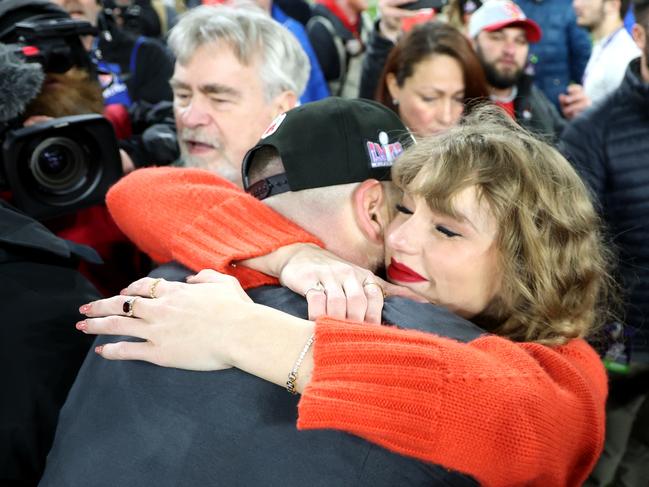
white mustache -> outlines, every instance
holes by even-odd
[[[201,132],[200,129],[183,128],[180,134],[180,138],[184,143],[190,142],[194,142],[203,144],[208,145],[218,150],[222,148],[222,145],[218,139],[213,136],[208,135]]]

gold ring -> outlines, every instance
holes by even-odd
[[[371,285],[377,286],[380,290],[383,297],[384,299],[387,295],[383,288],[378,282],[372,281],[366,281],[368,280],[364,281],[362,285],[363,287],[364,288]]]
[[[128,317],[133,317],[134,313],[134,304],[137,298],[137,296],[132,296],[134,297],[130,297],[124,302],[123,307],[123,311],[126,315]]]
[[[157,287],[160,281],[162,281],[162,278],[157,278],[159,279],[155,279],[151,286],[149,291],[149,295],[151,299],[156,299],[157,297],[155,293]]]
[[[323,285],[319,280],[315,285],[307,289],[304,295],[306,298],[308,294],[310,291],[322,292],[326,294],[326,291]]]

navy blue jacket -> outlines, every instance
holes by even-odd
[[[632,348],[630,359],[649,363],[649,244],[649,137],[649,84],[643,81],[640,74],[640,59],[635,59],[630,63],[621,86],[600,104],[585,112],[567,127],[562,136],[560,149],[587,181],[601,207],[603,217],[609,228],[619,253],[619,275],[625,292],[626,310],[626,321]]]
[[[591,52],[591,42],[587,31],[576,24],[576,19],[571,0],[517,0],[516,3],[520,6],[527,16],[539,24],[543,32],[541,42],[530,45],[530,58],[535,61],[534,66],[534,83],[558,109],[558,95],[566,91],[567,85],[571,82],[581,83],[583,74]]]
[[[328,86],[315,52],[304,26],[284,13],[277,5],[272,5],[271,15],[274,20],[281,24],[294,35],[307,55],[310,63],[310,72],[306,87],[300,97],[300,103],[306,103],[323,99],[330,95]]]

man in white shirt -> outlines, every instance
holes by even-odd
[[[593,49],[584,73],[581,85],[573,85],[569,86],[566,94],[560,96],[560,102],[564,116],[569,119],[573,118],[591,105],[600,101],[619,86],[629,62],[640,55],[640,50],[624,27],[623,20],[629,6],[629,0],[572,0],[578,24],[590,31],[593,41]]]

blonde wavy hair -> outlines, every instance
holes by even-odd
[[[393,181],[406,192],[424,198],[432,210],[455,216],[453,204],[454,196],[467,187],[475,186],[480,199],[487,203],[498,223],[497,245],[503,276],[500,292],[491,304],[473,320],[494,333],[519,341],[530,341],[557,345],[576,337],[585,337],[607,316],[605,304],[613,283],[609,275],[611,255],[603,240],[600,220],[591,202],[587,188],[570,164],[559,152],[521,128],[498,107],[480,106],[459,125],[442,134],[422,140],[403,154],[393,168]]]

